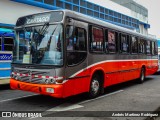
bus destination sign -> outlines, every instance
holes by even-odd
[[[19,18],[17,21],[16,26],[28,25],[33,24],[38,24],[45,23],[50,22],[48,23],[55,22],[61,22],[63,19],[63,12],[61,11],[55,11],[53,12],[41,13],[27,16]]]
[[[31,24],[38,23],[49,22],[50,20],[50,14],[47,14],[43,15],[35,15],[29,18],[27,18],[26,24]]]

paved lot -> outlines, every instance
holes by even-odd
[[[56,99],[48,96],[38,95],[33,93],[16,90],[10,90],[9,86],[7,85],[0,86],[0,111],[15,111],[24,112],[28,111],[33,112],[39,112],[46,116],[53,116],[51,117],[39,118],[35,118],[33,119],[42,120],[40,119],[45,120],[53,119],[51,120],[63,119],[68,120],[72,119],[77,120],[81,120],[85,119],[90,120],[100,120],[98,119],[107,120],[143,120],[147,118],[145,117],[111,117],[110,112],[110,111],[121,112],[126,111],[127,113],[130,111],[134,113],[137,111],[142,112],[147,111],[151,113],[157,109],[160,105],[160,76],[158,75],[153,75],[148,77],[147,77],[146,81],[142,84],[138,84],[134,81],[129,82],[110,87],[106,89],[105,88],[105,93],[101,96],[95,99],[90,100],[86,98],[86,94],[79,95],[75,96],[65,99]],[[73,111],[68,113],[61,111]],[[25,119],[23,118],[13,118],[16,119]],[[73,116],[75,117],[69,117],[67,116]],[[66,113],[67,117],[65,117]],[[79,117],[76,116],[77,114]],[[156,119],[159,120],[159,118]],[[84,111],[82,112],[79,111]],[[100,117],[97,116],[102,116]],[[24,118],[27,119],[29,118]]]

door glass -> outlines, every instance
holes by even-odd
[[[73,31],[73,26],[67,26],[66,31],[66,35],[67,51],[67,64],[70,66],[75,65],[81,62],[85,59],[87,54],[86,49],[86,33],[85,29],[76,27],[75,29],[75,33],[73,33],[74,29]]]

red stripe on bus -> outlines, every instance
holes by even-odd
[[[49,78],[49,76],[44,76],[47,78]]]
[[[38,78],[42,78],[42,76],[40,75],[38,75]]]

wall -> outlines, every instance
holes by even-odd
[[[127,8],[119,5],[109,0],[86,0],[96,4],[100,5],[109,9],[122,13],[126,15],[131,16],[131,11]]]
[[[14,2],[7,0],[1,0],[0,3],[0,10],[1,8],[0,12],[1,16],[0,19],[0,23],[11,24],[15,25],[17,19],[21,16],[22,16],[35,13],[46,11],[46,9],[40,8],[33,6],[28,5],[15,2]]]

